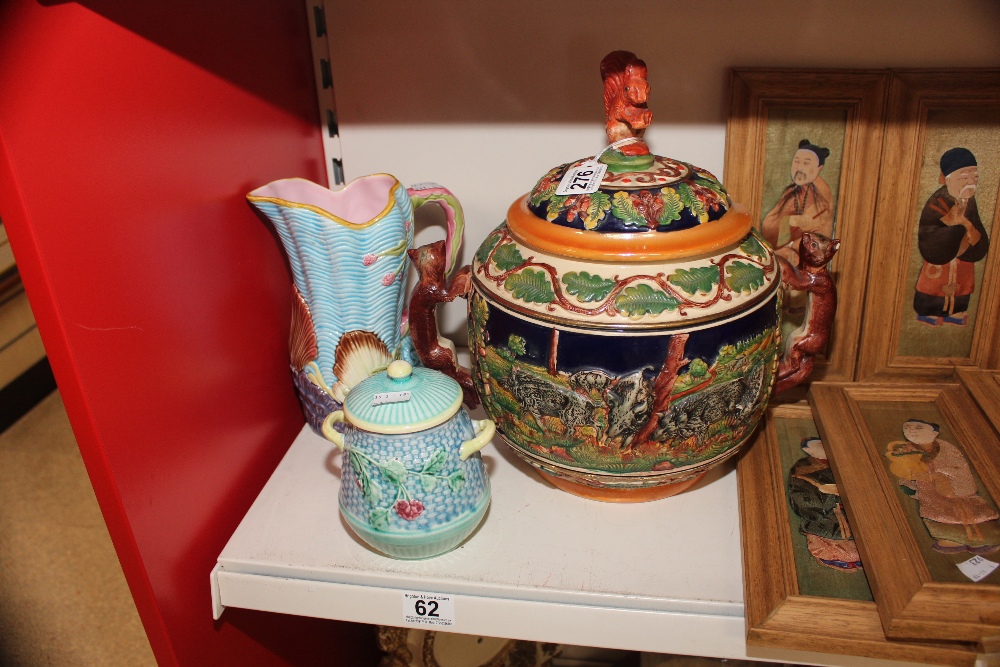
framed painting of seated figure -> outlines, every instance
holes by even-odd
[[[840,245],[828,266],[839,293],[839,304],[829,342],[812,375],[814,380],[849,380],[854,378],[874,212],[877,181],[871,177],[879,162],[883,132],[883,111],[888,85],[887,71],[849,70],[734,69],[731,75],[724,183],[733,201],[746,207],[763,237],[793,266],[800,266],[800,243],[804,233],[839,239]],[[806,321],[807,293],[784,288],[782,333],[787,338]]]
[[[890,638],[951,641],[978,643],[982,652],[995,653],[1000,646],[1000,467],[997,457],[1000,441],[963,384],[897,383],[813,383],[809,400],[834,474],[886,635]]]
[[[797,657],[770,655],[765,649],[786,649],[971,667],[976,661],[976,652],[971,646],[953,643],[899,642],[886,639],[838,484],[809,406],[800,403],[771,406],[751,446],[742,453],[737,470],[739,492],[748,657],[791,661]],[[815,656],[801,655],[799,662],[827,662]]]
[[[1000,253],[993,247],[1000,173],[1000,71],[966,70],[962,71],[898,71],[893,73],[887,109],[887,128],[879,184],[879,195],[858,372],[859,379],[904,377],[937,380],[949,377],[957,366],[997,367],[1000,361],[998,316],[1000,312]]]

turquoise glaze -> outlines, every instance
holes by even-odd
[[[425,183],[408,189],[389,174],[376,174],[356,179],[337,192],[300,178],[280,179],[248,193],[247,200],[272,223],[287,255],[293,278],[293,321],[290,348],[293,377],[309,423],[318,430],[326,416],[341,407],[346,395],[355,384],[397,358],[416,363],[416,354],[403,317],[407,299],[406,280],[410,262],[407,252],[414,244],[414,209],[430,202],[445,211],[448,269],[453,265],[461,243],[464,221],[461,205],[445,187]]]
[[[295,286],[308,305],[313,321],[318,342],[317,365],[325,384],[332,387],[337,380],[334,369],[336,347],[344,333],[355,330],[369,331],[377,335],[392,354],[407,352],[400,325],[405,301],[406,271],[409,261],[405,252],[413,244],[413,209],[407,191],[391,176],[382,174],[357,179],[337,193],[303,179],[283,179],[259,188],[247,196],[252,204],[266,215],[276,230],[288,257]]]
[[[332,412],[323,425],[323,433],[344,451],[339,499],[340,510],[348,524],[361,539],[383,554],[400,559],[429,558],[456,548],[476,529],[486,513],[490,497],[489,480],[479,451],[496,432],[492,420],[473,420],[461,406],[462,392],[456,380],[427,368],[414,368],[404,361],[395,361],[385,370],[359,383],[349,392],[343,411]],[[339,422],[347,425],[343,434],[332,427]]]
[[[385,373],[378,373],[352,389],[343,406],[347,422],[363,429],[383,433],[408,432],[425,429],[432,423],[439,423],[457,413],[461,406],[462,396],[461,388],[455,380],[439,372],[422,367],[414,368],[404,361],[392,363]],[[387,402],[376,402],[376,396],[383,396]],[[405,395],[407,400],[400,400]]]

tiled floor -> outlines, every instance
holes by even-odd
[[[112,545],[58,393],[54,393],[0,435],[0,666],[141,667],[155,662]]]

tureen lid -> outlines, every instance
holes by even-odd
[[[564,256],[603,260],[632,259],[638,261],[669,259],[708,253],[738,243],[750,232],[751,220],[744,212],[734,210],[731,199],[715,175],[692,164],[652,154],[642,137],[653,117],[646,105],[649,91],[646,64],[629,51],[614,51],[601,62],[609,146],[596,155],[553,168],[541,178],[529,194],[515,202],[508,213],[508,225],[515,238],[538,249]]]
[[[720,182],[708,171],[687,163],[652,154],[642,137],[652,118],[646,104],[649,89],[645,64],[630,52],[615,51],[602,61],[609,146],[596,155],[554,168],[544,175],[531,192],[512,203],[505,221],[483,241],[473,260],[472,275],[478,294],[509,312],[583,332],[608,331],[611,336],[626,330],[657,332],[705,327],[739,313],[752,312],[778,293],[779,274],[772,250],[754,229],[748,212],[734,205]]]
[[[346,420],[357,428],[371,432],[387,434],[406,433],[425,430],[448,420],[459,411],[462,401],[461,386],[453,379],[437,371],[421,367],[415,368],[406,361],[398,360],[389,364],[387,369],[364,380],[353,387],[345,398],[344,409]]]

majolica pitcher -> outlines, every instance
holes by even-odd
[[[447,189],[430,183],[408,189],[387,173],[357,178],[337,192],[300,178],[276,180],[247,194],[248,201],[268,218],[279,235],[290,264],[293,277],[293,318],[290,345],[292,373],[309,424],[318,431],[327,415],[341,408],[349,388],[396,359],[418,363],[408,330],[405,306],[409,248],[413,245],[414,209],[428,202],[444,207],[448,224],[444,252],[448,271],[455,261],[461,243],[464,220],[460,204]]]

